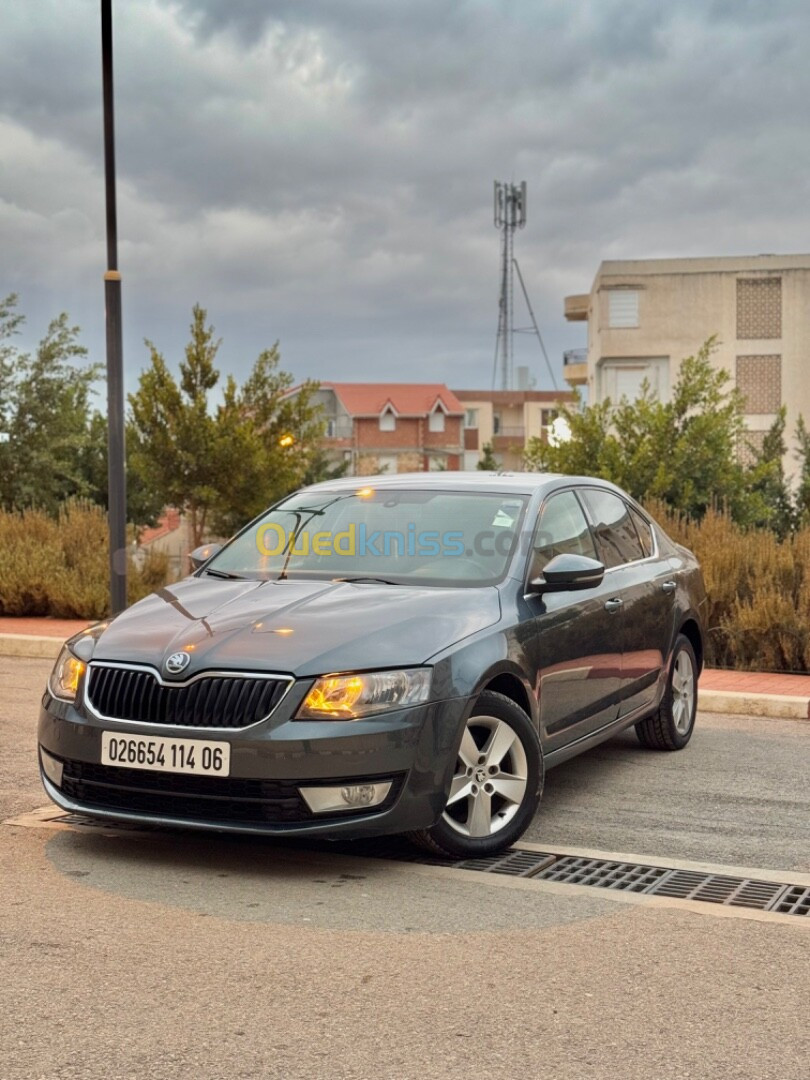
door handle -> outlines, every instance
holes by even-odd
[[[675,591],[677,586],[675,581],[671,580],[666,580],[668,581],[663,582],[661,587],[664,593],[671,593]]]
[[[606,611],[611,612],[611,613],[619,610],[623,604],[623,600],[619,598],[613,598],[606,601],[604,605]]]

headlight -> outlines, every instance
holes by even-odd
[[[332,675],[319,678],[313,686],[296,714],[297,719],[352,720],[391,709],[413,705],[426,701],[429,695],[432,668],[421,668],[349,675]]]
[[[54,696],[63,700],[74,701],[76,696],[79,681],[86,668],[86,664],[73,655],[67,647],[63,647],[57,660],[49,680],[49,689]]]

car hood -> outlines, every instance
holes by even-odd
[[[419,665],[450,645],[500,620],[500,599],[496,588],[447,588],[322,581],[233,581],[202,577],[188,579],[154,593],[100,627],[92,659],[150,664],[162,671],[165,659],[175,651],[187,650],[192,658],[181,678],[202,670],[221,669],[265,670],[305,677],[337,671]]]

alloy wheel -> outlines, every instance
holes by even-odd
[[[514,818],[525,798],[528,780],[528,758],[520,737],[506,721],[490,716],[471,716],[466,725],[443,819],[452,829],[466,837],[488,837],[502,829]]]
[[[691,658],[686,651],[682,649],[676,658],[672,673],[672,716],[675,728],[680,735],[686,735],[690,728],[694,711],[694,704],[696,689],[695,674]]]

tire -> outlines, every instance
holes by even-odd
[[[512,700],[499,693],[485,690],[479,697],[465,726],[447,805],[442,815],[432,828],[409,834],[411,840],[435,854],[460,858],[484,857],[504,851],[522,835],[532,820],[541,798],[544,778],[543,756],[537,732],[528,716]]]
[[[666,688],[658,712],[634,725],[641,745],[651,749],[671,751],[683,749],[688,743],[694,730],[697,702],[698,666],[692,645],[685,636],[679,634],[675,642]]]

